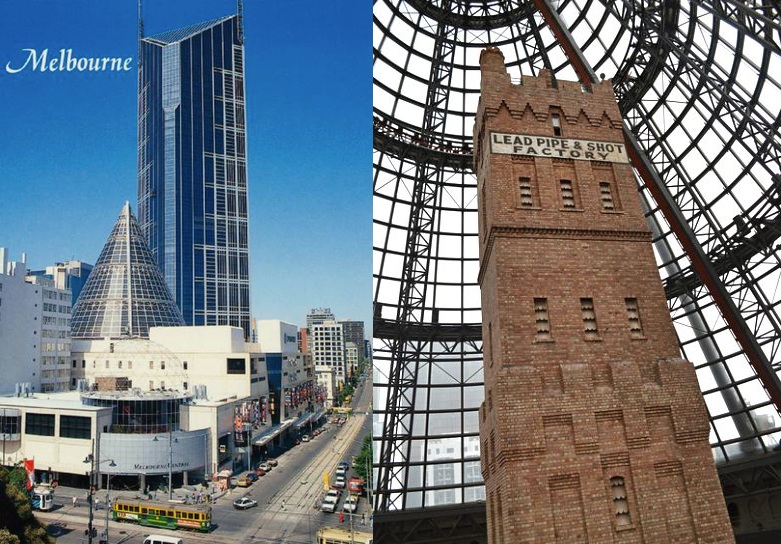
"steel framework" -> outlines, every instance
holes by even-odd
[[[695,365],[711,421],[711,445],[720,470],[745,461],[772,458],[781,437],[781,384],[776,373],[781,365],[781,342],[779,237],[781,233],[781,2],[724,0],[695,1],[509,0],[374,0],[374,194],[375,506],[380,513],[484,500],[480,471],[477,411],[483,397],[480,296],[478,287],[477,196],[471,156],[473,118],[479,96],[479,53],[487,45],[501,48],[511,77],[518,80],[546,68],[559,80],[580,80],[585,89],[598,79],[611,79],[625,122],[625,133],[672,318],[676,326],[682,355]]]

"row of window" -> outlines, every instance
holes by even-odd
[[[547,298],[534,298],[534,312],[536,327],[536,340],[551,340],[551,329]],[[587,339],[599,339],[599,332],[593,298],[585,297],[580,299],[581,310],[584,334]],[[628,327],[631,336],[637,338],[643,337],[643,331],[637,297],[628,297],[624,299]]]
[[[559,184],[561,203],[562,208],[566,210],[577,210],[581,209],[581,204],[580,193],[575,181],[568,179],[560,179]],[[540,206],[539,199],[539,193],[536,186],[532,181],[532,177],[520,176],[519,181],[520,207],[524,207],[535,208]],[[621,209],[620,201],[616,190],[611,181],[599,181],[599,194],[601,209],[607,211],[617,211]]]
[[[79,416],[60,415],[60,429],[59,436],[64,438],[91,439],[91,418],[87,417]],[[43,414],[28,412],[25,416],[25,433],[29,435],[46,436],[55,436],[55,414]]]
[[[159,366],[160,371],[166,369],[166,361],[160,361]],[[124,364],[122,360],[117,361],[117,369],[123,369]],[[149,370],[155,370],[155,361],[149,361]],[[127,369],[133,369],[133,361],[126,361]],[[105,368],[107,369],[111,368],[111,360],[105,360]],[[182,364],[183,370],[188,370],[188,362],[183,360]],[[77,368],[77,360],[73,359],[72,362],[72,368]],[[86,360],[81,360],[81,368],[85,368]],[[97,368],[97,361],[93,360],[92,369]],[[113,353],[113,343],[110,349]]]

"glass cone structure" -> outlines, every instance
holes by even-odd
[[[72,312],[71,323],[72,330],[71,335],[73,339],[105,339],[138,338],[148,339],[150,326],[180,326],[186,324],[151,254],[149,247],[127,202],[115,224]]]
[[[234,15],[143,38],[139,42],[138,132],[139,136],[138,219],[154,257],[188,325],[229,325],[243,328],[245,337],[249,337],[250,319],[248,221],[244,74],[244,51],[240,16]]]
[[[374,4],[374,405],[375,505],[381,514],[446,504],[466,505],[482,499],[477,412],[483,398],[480,294],[478,284],[478,198],[472,166],[472,134],[479,95],[481,50],[489,46],[500,48],[513,80],[548,69],[555,79],[581,81],[586,93],[591,82],[610,79],[617,97],[636,178],[682,356],[693,363],[710,414],[712,453],[722,474],[746,458],[767,466],[779,441],[781,389],[776,372],[781,361],[781,261],[778,250],[781,227],[781,139],[779,133],[781,98],[781,29],[777,2],[668,2],[448,0],[377,0]]]

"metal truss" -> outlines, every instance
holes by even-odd
[[[711,420],[711,444],[721,471],[749,460],[776,459],[781,430],[781,386],[776,375],[781,363],[781,262],[778,251],[781,232],[781,20],[778,2],[723,0],[697,1],[516,0],[376,0],[374,4],[374,42],[375,378],[376,504],[379,513],[480,499],[479,482],[464,480],[469,457],[456,450],[450,458],[432,453],[445,437],[466,445],[474,435],[461,422],[445,429],[442,413],[475,415],[480,400],[452,394],[450,407],[433,407],[419,400],[435,390],[462,391],[473,383],[455,380],[441,387],[432,387],[430,369],[443,357],[454,377],[481,359],[476,186],[471,170],[472,130],[479,92],[479,53],[487,45],[502,49],[510,77],[517,81],[546,67],[558,79],[590,82],[610,78],[624,117],[627,141],[633,145],[633,163],[682,355],[695,365]]]

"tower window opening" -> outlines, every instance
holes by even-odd
[[[561,196],[562,200],[562,204],[565,209],[577,209],[574,187],[573,180],[563,179],[560,182]]]
[[[601,205],[604,210],[615,210],[616,206],[611,185],[609,182],[600,182],[599,184]]]
[[[637,298],[625,298],[625,302],[631,337],[643,337],[643,331],[639,311],[638,301]]]
[[[551,115],[552,124],[553,128],[553,132],[555,136],[561,136],[562,134],[560,118],[560,115],[555,113]]]
[[[531,178],[527,177],[519,177],[520,203],[521,207],[533,207],[535,204],[533,191],[532,186]]]
[[[580,300],[582,317],[584,328],[584,332],[587,339],[598,339],[598,334],[597,321],[592,298],[581,298]]]
[[[614,509],[616,522],[616,528],[630,527],[632,523],[629,511],[629,507],[625,483],[623,477],[618,476],[610,478],[610,487]]]
[[[536,340],[549,340],[551,335],[548,308],[548,302],[546,298],[534,298],[534,311],[536,326]]]

